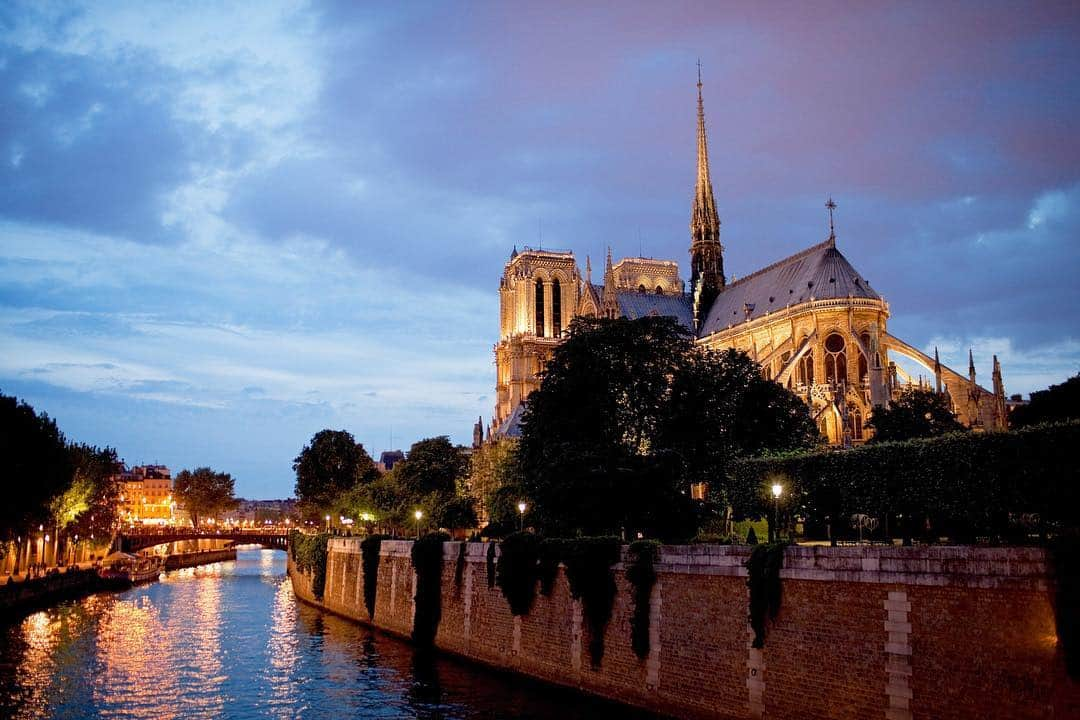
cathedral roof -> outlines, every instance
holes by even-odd
[[[699,334],[703,336],[718,332],[747,319],[754,319],[787,307],[809,301],[851,297],[873,299],[881,299],[835,246],[835,240],[829,239],[727,285],[717,297],[710,310]]]
[[[669,316],[673,317],[682,325],[692,331],[693,325],[693,316],[690,297],[684,294],[664,294],[644,293],[636,291],[618,291],[616,295],[620,310],[623,316],[629,319],[636,319],[650,315]]]
[[[521,420],[526,406],[526,402],[519,402],[510,415],[506,417],[496,430],[496,435],[503,438],[519,438],[521,435]]]

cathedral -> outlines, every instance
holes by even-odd
[[[716,350],[732,348],[743,351],[760,364],[765,376],[789,388],[806,402],[822,434],[830,444],[848,446],[866,441],[872,431],[865,426],[875,406],[885,406],[906,385],[924,382],[946,396],[958,419],[972,429],[1005,429],[1006,421],[1005,397],[999,362],[993,357],[993,391],[978,386],[971,354],[966,376],[941,364],[936,352],[933,358],[888,332],[889,304],[839,251],[831,217],[835,204],[829,199],[830,233],[826,240],[730,282],[724,270],[719,217],[711,184],[701,80],[699,75],[697,106],[697,171],[690,220],[690,285],[683,283],[677,261],[637,257],[614,262],[608,250],[601,284],[593,284],[589,258],[583,276],[572,252],[514,248],[500,282],[500,337],[494,351],[497,371],[495,414],[489,433],[499,437],[517,437],[524,401],[539,384],[538,376],[575,316],[639,318],[650,315],[671,316],[693,333],[699,345]],[[924,367],[933,381],[913,378],[896,364],[895,357],[904,357]]]

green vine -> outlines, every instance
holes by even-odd
[[[370,535],[361,542],[361,549],[363,573],[363,588],[365,605],[370,620],[374,620],[376,607],[377,587],[381,545],[384,535]]]
[[[487,583],[489,589],[495,588],[496,579],[496,544],[489,542],[486,557]]]
[[[540,591],[546,597],[550,596],[553,590],[562,556],[564,541],[557,539],[545,539],[540,542],[538,549],[538,572],[540,583]]]
[[[1062,646],[1066,670],[1070,678],[1080,681],[1080,536],[1074,533],[1057,537],[1051,542],[1049,555],[1054,570],[1055,582],[1055,615],[1057,634]]]
[[[300,572],[310,574],[312,578],[312,592],[315,599],[322,600],[325,588],[328,550],[327,549],[330,535],[326,533],[307,535],[294,530],[290,535],[290,553],[297,568]]]
[[[462,541],[459,545],[458,555],[456,562],[454,580],[455,588],[459,593],[463,583],[466,558],[466,543]]]
[[[659,553],[659,543],[652,540],[640,540],[630,544],[628,551],[628,565],[625,572],[626,578],[633,588],[633,598],[634,608],[631,620],[631,640],[633,649],[638,658],[645,659],[650,652],[649,622],[651,593],[657,578],[655,566]]]
[[[780,609],[782,592],[780,576],[786,543],[779,542],[755,545],[745,564],[748,571],[747,585],[750,591],[749,609],[750,623],[754,633],[753,648],[759,649],[764,647],[766,619],[775,619]]]
[[[500,558],[496,573],[496,582],[510,606],[511,613],[516,616],[527,615],[534,601],[537,578],[537,569],[539,539],[534,534],[526,532],[517,532],[509,535],[500,543]]]
[[[599,667],[604,651],[604,632],[611,617],[613,604],[617,590],[612,567],[620,558],[621,543],[618,537],[592,537],[563,541],[562,561],[566,567],[566,572],[572,596],[581,601],[584,616],[589,633],[589,649],[592,666]]]
[[[431,533],[413,542],[411,553],[412,565],[416,572],[415,603],[415,613],[412,634],[412,638],[415,643],[422,646],[428,646],[433,643],[441,617],[441,585],[443,566],[443,545],[450,537],[444,533]]]

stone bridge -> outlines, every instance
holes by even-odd
[[[118,534],[114,542],[114,548],[127,552],[135,552],[152,546],[176,542],[199,540],[221,540],[232,541],[233,545],[244,544],[259,544],[265,547],[285,550],[288,546],[288,530],[264,529],[197,531],[190,529],[155,529],[144,531],[135,531]]]

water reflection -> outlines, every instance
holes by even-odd
[[[117,594],[102,594],[28,616],[19,622],[0,626],[0,717],[25,718],[496,718],[513,717],[573,720],[599,716],[647,717],[526,681],[414,650],[409,645],[296,602],[284,572],[284,554],[275,551],[244,550],[235,561],[168,573],[163,581]]]

